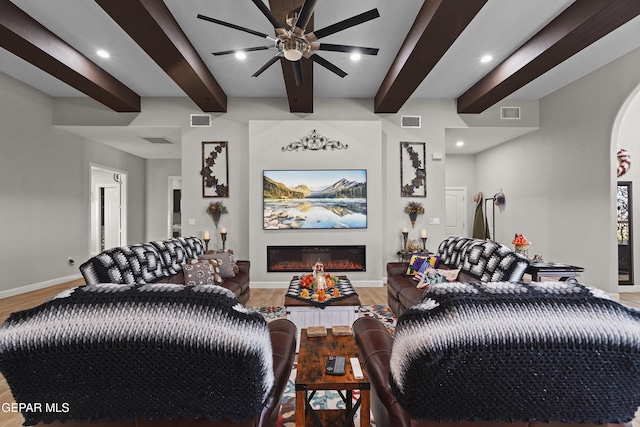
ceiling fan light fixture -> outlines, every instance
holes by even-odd
[[[297,61],[301,59],[303,55],[303,51],[306,49],[306,45],[302,41],[294,39],[288,39],[283,42],[283,53],[285,58],[290,61]]]

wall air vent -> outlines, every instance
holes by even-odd
[[[205,114],[191,114],[190,117],[190,123],[191,127],[211,127],[211,115]]]
[[[521,107],[501,107],[500,111],[501,119],[521,119],[520,108]]]
[[[404,128],[420,128],[421,126],[421,116],[401,116],[401,127]]]
[[[141,138],[153,144],[174,144],[176,143],[170,140],[165,137],[143,137]]]

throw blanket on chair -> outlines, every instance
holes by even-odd
[[[609,298],[604,292],[576,284],[564,282],[518,283],[513,282],[490,282],[486,283],[444,283],[430,286],[420,304],[406,311],[398,320],[391,359],[391,387],[399,402],[414,418],[440,420],[532,421],[557,421],[586,423],[629,422],[640,405],[640,312],[623,306]]]
[[[226,418],[236,422],[259,416],[274,384],[273,359],[270,335],[265,320],[260,314],[247,311],[228,290],[215,285],[188,287],[172,284],[97,284],[74,288],[35,308],[12,314],[0,329],[0,369],[18,403],[41,403],[22,411],[27,425],[58,420],[91,421],[165,417],[170,419],[181,416],[193,419],[204,416],[214,420]]]

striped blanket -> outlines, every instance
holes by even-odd
[[[27,425],[58,420],[90,421],[141,418],[176,417],[242,420],[260,416],[264,404],[272,392],[274,378],[271,340],[265,320],[260,314],[247,311],[228,290],[215,285],[187,287],[173,284],[95,284],[72,289],[35,308],[12,314],[0,329],[0,369],[10,387],[16,402],[25,404],[21,407]]]
[[[589,423],[629,422],[640,405],[640,313],[611,300],[604,292],[581,285],[563,282],[524,283],[510,282],[456,283],[437,284],[429,287],[421,303],[405,312],[398,320],[391,359],[391,386],[399,402],[414,418],[440,420],[532,421],[555,421]]]

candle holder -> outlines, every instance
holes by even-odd
[[[226,245],[227,233],[225,232],[221,232],[220,235],[221,235],[222,243],[222,250],[225,251]]]
[[[203,240],[205,244],[205,254],[208,250],[208,247],[210,239],[206,238],[208,239],[203,239]]]
[[[423,251],[426,251],[426,245],[427,237],[421,237],[422,243],[422,245]]]
[[[408,232],[403,231],[402,233],[403,239],[403,250],[405,251],[407,250]]]

